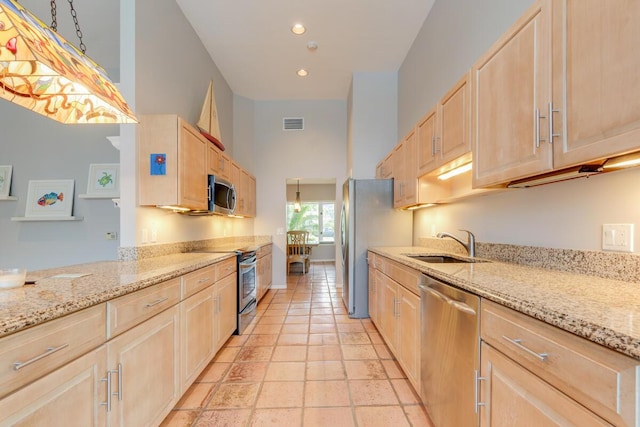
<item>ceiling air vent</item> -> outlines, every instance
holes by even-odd
[[[285,131],[298,130],[304,130],[304,118],[298,117],[300,118],[283,118],[283,130]]]

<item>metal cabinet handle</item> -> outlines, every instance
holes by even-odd
[[[108,407],[107,408],[107,412],[111,412],[111,406],[112,386],[111,375],[112,371],[111,370],[107,370],[106,377],[101,379],[100,381],[105,382],[107,383],[107,387],[106,402],[101,402],[100,405]]]
[[[17,371],[44,358],[53,354],[69,346],[68,344],[64,344],[58,347],[48,347],[45,352],[25,362],[13,362],[13,370]]]
[[[548,111],[549,139],[549,143],[553,143],[553,138],[556,137],[560,137],[561,135],[562,134],[557,134],[553,132],[554,127],[553,122],[553,113],[558,113],[561,111],[557,109],[553,109],[553,104],[550,102],[548,105]]]
[[[539,359],[540,361],[545,362],[548,357],[548,353],[539,353],[532,350],[528,348],[522,344],[523,339],[513,339],[503,335],[503,338],[518,348],[535,357]]]
[[[475,377],[474,385],[475,383],[474,392],[475,407],[475,411],[476,415],[478,413],[481,406],[486,406],[486,403],[482,402],[479,401],[480,396],[479,389],[479,381],[483,381],[487,379],[486,378],[479,375],[479,371],[475,369],[474,373]]]
[[[164,297],[150,303],[147,303],[146,306],[147,308],[152,307],[168,300],[170,298],[166,297]]]
[[[204,277],[206,278],[203,278],[197,281],[198,284],[206,282],[213,280],[212,279],[208,277]]]
[[[118,400],[121,401],[123,400],[123,380],[122,382],[123,374],[123,370],[121,362],[120,364],[119,362],[117,371],[118,377],[118,389],[117,393],[113,394],[118,396]]]
[[[396,309],[395,307],[396,315],[395,317],[399,318],[400,316],[400,309],[399,311],[400,299],[398,298],[395,299],[395,303]]]

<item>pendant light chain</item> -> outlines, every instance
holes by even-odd
[[[82,40],[83,35],[81,30],[79,24],[77,17],[77,13],[73,5],[73,0],[68,0],[70,7],[70,13],[73,19],[75,25],[76,33],[80,41],[80,45],[79,46],[82,53],[85,54],[86,52],[86,47]],[[51,8],[51,12],[52,20],[51,29],[57,33],[57,9],[55,0],[50,0]]]

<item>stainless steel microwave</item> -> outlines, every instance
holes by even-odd
[[[209,175],[208,178],[208,209],[210,213],[213,213],[227,215],[231,215],[235,212],[236,202],[236,191],[234,185],[230,182],[214,175]]]

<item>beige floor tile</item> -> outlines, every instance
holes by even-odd
[[[349,380],[349,387],[353,401],[356,406],[367,405],[398,405],[398,400],[391,384],[388,380]]]
[[[336,327],[334,323],[326,323],[316,324],[312,323],[309,328],[309,332],[312,334],[325,333],[336,333]]]
[[[282,324],[259,324],[254,327],[252,334],[279,334],[282,326]]]
[[[262,318],[270,317],[283,318],[286,316],[287,312],[288,309],[274,309],[270,307],[265,311],[264,312]]]
[[[353,417],[353,412],[351,408],[347,407],[338,407],[334,408],[305,408],[303,423],[304,427],[355,427],[355,423]]]
[[[269,309],[289,309],[290,303],[277,303],[273,301],[272,302],[269,306]]]
[[[288,315],[285,319],[284,323],[287,324],[307,324],[307,326],[310,322],[309,316],[296,316]]]
[[[388,377],[392,379],[401,378],[407,378],[402,369],[395,360],[381,360],[386,372]]]
[[[201,411],[197,410],[172,410],[169,414],[163,421],[160,425],[160,427],[190,427],[199,415]]]
[[[305,362],[270,362],[264,381],[304,381],[305,377],[305,371],[306,367]]]
[[[308,341],[308,334],[280,334],[278,339],[277,344],[281,346],[284,345],[307,345]]]
[[[306,384],[304,396],[305,397],[304,402],[305,407],[325,407],[350,406],[351,402],[349,398],[349,393],[346,381],[337,381],[330,380],[326,381],[307,381]]]
[[[424,406],[420,405],[408,405],[404,406],[404,410],[407,417],[412,426],[417,427],[434,427],[431,421],[428,416]]]
[[[276,344],[278,336],[277,334],[251,334],[248,338],[244,346],[272,346]]]
[[[250,419],[251,413],[251,409],[234,409],[230,410],[205,410],[195,425],[195,427],[245,427]]]
[[[267,347],[258,347],[246,346],[241,349],[236,358],[236,362],[248,362],[269,361],[274,347],[269,346]]]
[[[341,350],[339,345],[322,345],[320,346],[308,346],[307,360],[342,360],[342,355]]]
[[[342,361],[308,361],[306,365],[306,378],[308,381],[315,380],[342,380],[346,379],[346,373]]]
[[[280,324],[284,323],[284,320],[286,316],[285,313],[284,313],[277,315],[273,315],[271,314],[267,311],[264,316],[262,316],[258,322],[258,325]]]
[[[371,344],[368,334],[363,332],[340,332],[339,334],[340,340],[342,344]]]
[[[375,343],[374,348],[377,354],[380,359],[395,359],[393,355],[385,344],[376,344]]]
[[[215,383],[196,383],[186,391],[178,403],[176,404],[175,409],[201,409],[207,406],[207,404],[212,395],[215,388]]]
[[[292,408],[290,409],[256,409],[250,424],[251,427],[300,427],[302,422],[302,408]]]
[[[387,379],[387,376],[381,363],[377,360],[345,360],[344,364],[348,379],[352,380],[363,379]]]
[[[254,406],[258,392],[260,389],[260,383],[221,383],[208,404],[208,409],[235,408],[250,408]]]
[[[272,357],[272,361],[305,361],[307,358],[307,346],[276,346],[273,353]]]
[[[311,307],[312,310],[317,309],[332,309],[333,307],[331,303],[329,302],[312,302]],[[329,313],[332,314],[333,314],[333,312]]]
[[[409,427],[410,425],[401,407],[399,406],[391,406],[387,407],[383,406],[377,407],[356,407],[355,409],[356,419],[359,426],[374,427],[387,427],[391,426],[398,427]]]
[[[372,343],[375,344],[384,344],[384,341],[381,335],[377,332],[369,332],[369,337]]]
[[[337,323],[337,328],[339,332],[360,332],[364,333],[366,331],[365,330],[361,323]]]
[[[312,308],[311,311],[311,315],[334,315],[332,307],[326,307],[324,308]],[[330,306],[331,304],[329,303],[325,303]]]
[[[307,334],[309,331],[309,325],[306,323],[302,324],[284,324],[281,330],[281,334]]]
[[[217,354],[214,359],[215,362],[232,362],[240,351],[241,347],[223,347]]]
[[[313,315],[315,316],[311,316],[310,324],[334,324],[335,322],[334,317],[331,315]]]
[[[287,314],[291,316],[297,315],[298,316],[302,316],[311,314],[310,313],[310,309],[308,308],[303,308],[301,309],[289,309]]]
[[[245,335],[232,335],[229,339],[225,344],[225,346],[230,347],[236,347],[244,345],[249,336],[250,335],[243,334]]]
[[[309,303],[291,303],[289,309],[309,309],[311,308],[311,304]]]
[[[309,337],[308,345],[332,345],[339,344],[338,336],[333,333],[326,334],[310,334]]]
[[[223,362],[213,362],[207,366],[196,380],[195,383],[204,382],[216,382],[221,381],[229,367],[231,366],[231,363]]]
[[[302,407],[303,400],[304,382],[291,382],[264,382],[256,403],[256,408],[274,408],[297,407]]]
[[[342,350],[345,360],[356,360],[373,359],[377,360],[378,357],[373,346],[369,344],[367,345],[342,345]]]
[[[244,363],[235,363],[232,365],[224,379],[224,382],[258,382],[263,381],[268,366],[268,362],[246,362]]]
[[[420,404],[421,400],[417,393],[414,390],[410,383],[407,379],[392,379],[391,381],[392,385],[396,392],[401,404]]]

